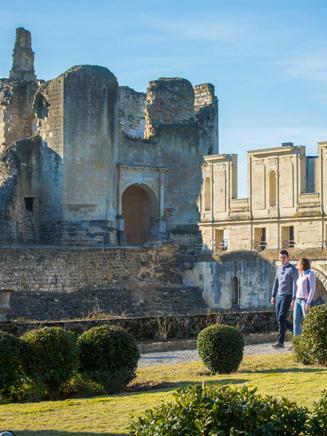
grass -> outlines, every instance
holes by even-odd
[[[131,392],[119,395],[82,399],[71,399],[63,401],[20,404],[0,405],[0,429],[9,428],[15,430],[18,436],[83,436],[87,434],[91,436],[104,435],[119,435],[126,434],[127,428],[131,415],[135,417],[141,414],[145,409],[157,405],[162,401],[172,399],[172,394],[179,386],[203,382],[215,384],[231,384],[238,386],[245,384],[250,387],[256,387],[259,393],[272,395],[278,397],[285,396],[301,405],[312,406],[313,402],[320,397],[322,391],[327,385],[327,368],[307,367],[294,362],[291,354],[276,355],[246,356],[238,373],[227,375],[211,375],[201,363],[197,362],[141,368],[131,387]]]

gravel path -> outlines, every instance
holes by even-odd
[[[175,351],[166,351],[160,352],[142,353],[141,358],[138,365],[139,367],[160,365],[164,364],[168,364],[181,363],[200,360],[198,355],[197,350],[179,350]],[[289,352],[290,343],[285,343],[285,347],[281,349],[273,349],[271,343],[265,343],[261,344],[251,345],[246,345],[244,349],[244,355],[267,354],[277,354]]]

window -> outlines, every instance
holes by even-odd
[[[290,226],[289,231],[290,238],[289,243],[289,247],[292,248],[293,248],[295,244],[294,239],[294,226]]]
[[[205,179],[204,196],[204,201],[205,211],[210,210],[211,206],[211,182],[210,177],[208,177]]]
[[[224,229],[216,229],[215,232],[215,247],[217,251],[226,250],[227,250],[228,246],[228,244],[227,231]]]
[[[275,171],[271,171],[269,175],[269,206],[271,207],[275,207],[277,203],[276,198],[276,189],[277,191],[276,184],[276,175]]]
[[[254,248],[257,250],[263,250],[265,249],[267,245],[266,236],[266,228],[255,228],[254,231]]]
[[[32,197],[26,197],[24,198],[25,204],[25,210],[28,211],[33,212],[34,202],[34,198]]]
[[[294,227],[295,226],[283,226],[281,229],[282,248],[294,248],[295,244]]]

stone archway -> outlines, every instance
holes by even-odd
[[[314,304],[322,304],[327,303],[327,277],[320,270],[315,267],[312,267],[312,270],[315,272],[316,276],[316,288],[314,298]]]
[[[158,215],[158,201],[152,189],[143,184],[134,184],[126,188],[122,195],[122,212],[124,219],[124,230],[127,243],[131,245],[137,245],[142,244],[156,237],[157,231],[155,227],[157,223]]]

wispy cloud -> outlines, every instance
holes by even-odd
[[[165,35],[171,38],[175,38],[187,40],[203,40],[215,42],[230,42],[234,40],[238,40],[245,31],[245,27],[244,23],[228,20],[214,20],[206,18],[204,19],[199,18],[195,20],[191,19],[171,19],[167,18],[163,19],[147,15],[142,15],[141,18],[146,25],[153,30],[156,30]]]
[[[310,80],[312,81],[327,82],[327,45],[325,44],[313,44],[316,46],[312,49],[310,48],[304,48],[301,50],[295,50],[283,59],[276,62],[276,65],[280,67],[285,76],[291,79]]]

